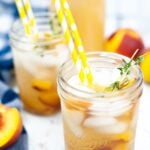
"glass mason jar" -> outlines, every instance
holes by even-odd
[[[142,85],[143,81],[141,71],[139,67],[134,65],[131,68],[130,76],[131,82],[134,78],[134,82],[130,84],[125,88],[116,91],[110,92],[93,91],[93,90],[78,83],[78,77],[76,69],[72,61],[68,61],[62,65],[59,71],[58,78],[58,92],[61,99],[62,114],[63,116],[64,133],[66,150],[74,150],[83,149],[90,150],[133,150],[135,136],[137,117],[139,101],[142,93]],[[117,68],[121,66],[124,59],[129,61],[129,58],[118,54],[110,53],[98,52],[94,52],[87,55],[89,63],[94,73],[94,79],[98,78],[97,79],[103,82],[103,87],[105,84],[116,76],[116,70],[120,74],[119,70]]]
[[[57,70],[58,66],[68,57],[68,52],[61,29],[57,23],[57,19],[55,14],[38,13],[40,14],[36,14],[36,20],[38,31],[44,38],[39,39],[38,41],[34,41],[25,36],[24,30],[22,24],[20,20],[16,21],[13,25],[10,34],[11,48],[12,46],[14,57],[14,62],[16,73],[17,81],[20,93],[20,96],[26,110],[35,113],[40,114],[44,114],[44,115],[53,113],[60,109],[60,103],[59,98],[57,94],[56,82]]]

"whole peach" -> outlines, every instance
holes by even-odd
[[[14,143],[18,138],[22,130],[22,121],[21,116],[19,112],[16,108],[10,108],[2,104],[0,104],[0,150],[3,149],[3,150],[7,147]]]
[[[115,32],[107,39],[106,38],[105,47],[106,50],[111,52],[115,52],[119,53],[128,57],[131,57],[137,48],[138,50],[139,48],[139,51],[135,57],[135,59],[138,55],[139,57],[140,50],[141,52],[144,48],[144,44],[142,39],[139,33],[136,31],[132,29],[127,28],[123,28],[119,29]]]
[[[143,61],[140,65],[143,73],[144,79],[144,81],[150,83],[150,50],[149,50],[143,55],[144,59]]]

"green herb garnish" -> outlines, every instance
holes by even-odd
[[[57,16],[55,15],[54,17],[50,19],[49,23],[52,34],[53,35],[57,35],[62,33],[61,25],[58,20]]]
[[[135,56],[139,50],[136,50],[132,57],[131,58],[131,59],[128,63],[127,61],[123,59],[123,66],[118,68],[116,68],[120,70],[120,76],[119,80],[118,80],[114,82],[108,87],[104,90],[106,91],[110,91],[119,90],[126,86],[126,84],[127,86],[129,82],[128,75],[130,74],[130,70],[131,66],[135,65],[139,65],[143,60],[143,58],[144,57],[140,56],[134,61],[133,60]]]
[[[135,65],[139,65],[142,61],[143,62],[144,59],[143,56],[140,56],[136,59],[135,64]]]

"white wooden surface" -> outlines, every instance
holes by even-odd
[[[22,111],[22,113],[24,124],[28,132],[29,138],[29,150],[64,150],[63,127],[62,129],[62,126],[61,116],[60,112],[53,116],[47,117],[42,117],[33,115],[26,112]],[[135,150],[149,150],[150,148],[150,100],[150,85],[145,84],[143,94],[140,105],[139,116],[137,131],[136,142]]]

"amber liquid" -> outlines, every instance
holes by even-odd
[[[59,64],[63,59],[67,57],[67,48],[62,44],[55,44],[57,45],[53,45],[53,49],[50,48],[46,50],[43,49],[43,53],[42,55],[35,50],[28,51],[14,50],[15,66],[16,73],[18,86],[19,88],[21,100],[22,100],[24,107],[27,111],[41,115],[46,115],[51,114],[58,111],[60,107],[60,101],[57,92],[57,86],[56,81],[57,75],[57,71]],[[66,55],[62,58],[61,54]],[[60,52],[61,49],[61,53]]]
[[[56,83],[56,67],[51,67],[46,69],[48,70],[42,70],[40,71],[45,71],[47,74],[47,76],[40,78],[42,77],[37,78],[37,77],[30,73],[24,68],[18,67],[16,70],[17,79],[20,92],[21,99],[23,102],[25,110],[27,110],[27,111],[41,115],[46,115],[51,114],[59,110],[59,106],[60,106],[59,102],[59,98],[57,94]],[[47,84],[47,89],[42,85]]]
[[[90,103],[85,103],[81,100],[71,100],[69,99],[65,101],[62,101],[62,110],[63,114],[64,130],[65,144],[66,150],[133,150],[134,148],[134,142],[137,116],[137,112],[139,101],[139,95],[138,95],[136,100],[136,103],[130,103],[127,107],[121,108],[121,106],[117,107],[120,108],[109,112],[107,109],[103,113],[102,111],[96,112],[90,110]]]

